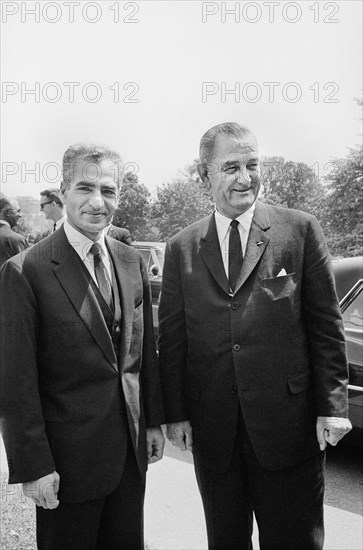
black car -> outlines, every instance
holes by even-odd
[[[161,288],[162,274],[164,263],[164,254],[166,243],[160,242],[136,242],[132,245],[138,249],[141,254],[148,271],[152,293],[152,298],[153,316],[155,336],[157,340],[158,328],[158,307]]]
[[[356,434],[362,435],[363,431],[363,256],[346,258],[333,261],[333,266],[337,292],[340,304],[343,319],[346,338],[348,359],[349,363],[349,417],[355,430]]]

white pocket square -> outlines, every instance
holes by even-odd
[[[285,269],[284,268],[278,273],[277,277],[283,276],[287,275],[287,273]]]

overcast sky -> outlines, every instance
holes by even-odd
[[[362,5],[360,1],[316,2],[207,2],[189,1],[149,2],[2,2],[2,191],[8,196],[31,195],[37,198],[40,190],[60,183],[60,172],[57,168],[68,145],[83,140],[109,145],[121,152],[125,162],[137,167],[139,178],[150,190],[174,177],[180,169],[197,157],[200,136],[211,126],[224,121],[237,121],[249,126],[258,136],[262,155],[283,155],[286,159],[306,162],[324,175],[333,168],[327,163],[334,157],[345,156],[350,148],[360,143],[360,111],[353,99],[362,95],[361,47],[362,33]],[[225,10],[237,7],[237,12],[226,14]],[[25,172],[36,168],[36,175]],[[26,93],[33,89],[37,94]]]

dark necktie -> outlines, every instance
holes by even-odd
[[[53,228],[53,232],[56,231],[57,227],[56,222],[54,222]]]
[[[99,243],[95,243],[90,247],[90,252],[94,257],[94,265],[95,275],[98,283],[99,289],[105,301],[111,310],[113,307],[112,288],[106,268],[102,260],[101,247]]]
[[[239,223],[237,220],[233,220],[230,224],[231,228],[229,238],[229,253],[228,257],[229,275],[229,282],[231,290],[234,292],[239,274],[240,274],[242,263],[243,258],[242,251],[241,240],[238,228]]]

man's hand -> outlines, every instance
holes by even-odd
[[[191,425],[189,421],[178,422],[180,423],[167,424],[167,436],[171,443],[178,448],[183,451],[187,450],[192,451],[193,440],[192,437],[192,429]]]
[[[37,506],[40,506],[46,509],[54,509],[58,507],[59,503],[57,496],[59,488],[60,476],[55,470],[54,472],[43,477],[35,481],[23,483],[23,489],[25,496],[33,500]]]
[[[154,463],[160,460],[163,456],[163,452],[165,441],[162,431],[160,427],[153,428],[147,428],[147,443],[148,463]]]
[[[337,444],[352,428],[351,422],[348,418],[332,417],[328,417],[318,416],[317,419],[316,428],[317,438],[320,446],[320,450],[323,451],[327,447],[327,443],[333,446],[337,445]]]

